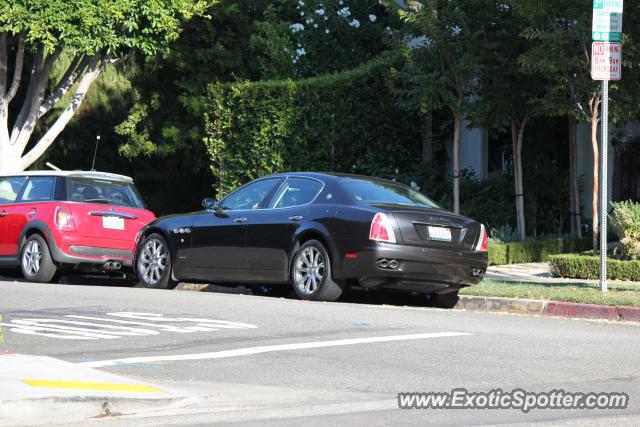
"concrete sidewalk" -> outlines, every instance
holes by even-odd
[[[544,283],[583,283],[598,284],[599,280],[581,279],[576,279],[556,277],[552,274],[549,264],[546,261],[541,263],[534,263],[516,264],[493,266],[488,267],[487,271],[484,277],[487,279],[492,279],[504,281],[519,282]],[[622,284],[634,283],[630,282],[612,280],[607,281],[614,284],[618,283]]]
[[[77,421],[94,417],[101,417],[127,413],[135,413],[185,404],[196,397],[188,393],[130,379],[48,357],[0,353],[0,426],[34,424],[45,419],[50,423],[56,422]]]

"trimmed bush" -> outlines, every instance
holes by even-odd
[[[640,203],[636,203],[630,200],[619,202],[611,202],[614,208],[613,212],[609,216],[612,228],[620,239],[620,242],[624,248],[626,256],[634,260],[640,260]]]
[[[586,240],[556,238],[533,241],[502,243],[489,243],[489,265],[500,265],[521,263],[542,262],[547,261],[551,255],[574,252],[578,252],[586,250],[590,247],[590,242]]]
[[[553,273],[561,277],[580,279],[598,279],[600,271],[600,258],[597,256],[593,256],[577,254],[563,254],[549,257],[550,265]],[[607,261],[607,278],[614,280],[640,281],[640,261],[634,260],[622,260],[609,258]]]
[[[399,107],[393,90],[395,69],[401,66],[403,60],[398,54],[385,54],[380,57],[353,70],[306,79],[215,84],[209,86],[207,110],[205,118],[206,137],[205,142],[211,161],[211,168],[219,183],[219,192],[225,193],[257,177],[272,173],[295,170],[349,172],[381,176],[393,176],[396,170],[415,164],[421,153],[420,129],[415,115]]]

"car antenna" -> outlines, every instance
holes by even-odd
[[[61,169],[53,164],[49,162],[48,163],[47,161],[46,166],[53,170],[57,171],[61,171]]]
[[[95,171],[95,163],[97,154],[98,146],[99,142],[101,138],[100,135],[97,135],[96,138],[96,142],[94,152],[93,160],[91,170],[94,171]]]

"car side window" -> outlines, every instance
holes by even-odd
[[[54,199],[54,189],[55,177],[33,177],[28,179],[27,183],[21,196],[20,201],[26,202],[29,201],[50,201]]]
[[[0,204],[10,204],[15,202],[18,195],[27,177],[0,177]]]
[[[280,179],[275,178],[271,179],[266,179],[251,183],[231,194],[222,200],[221,204],[221,208],[227,210],[240,210],[263,209],[268,195],[273,191],[280,181]]]
[[[281,187],[274,196],[270,204],[269,208],[283,208],[299,206],[307,204],[311,202],[317,197],[323,186],[321,182],[312,179],[296,178],[289,178]]]

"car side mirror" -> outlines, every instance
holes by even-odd
[[[202,205],[204,209],[209,210],[215,210],[217,206],[217,202],[212,198],[204,198],[202,202]]]

